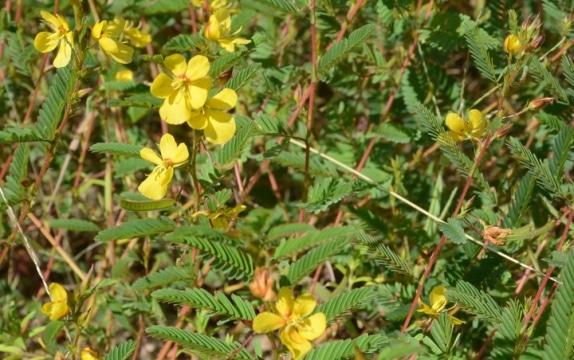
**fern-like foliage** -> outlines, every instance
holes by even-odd
[[[562,59],[561,63],[563,72],[566,79],[569,84],[573,89],[574,87],[574,66],[572,62],[569,58],[568,56],[563,56]]]
[[[136,347],[137,342],[134,340],[129,340],[111,349],[108,353],[104,358],[104,360],[126,360],[130,358]]]
[[[357,236],[359,240],[370,249],[370,255],[375,257],[379,263],[394,271],[397,271],[410,276],[414,276],[411,269],[407,262],[406,262],[389,247],[385,245],[381,242],[376,241],[366,234],[362,232],[358,232]]]
[[[299,13],[299,10],[294,6],[292,1],[284,0],[256,0],[256,1],[271,7],[282,12],[283,12],[295,15]]]
[[[47,141],[54,141],[55,134],[58,126],[63,117],[67,104],[68,93],[72,84],[70,65],[66,67],[59,68],[54,76],[50,80],[50,85],[46,99],[39,111],[38,123],[36,126],[36,130],[39,137]],[[46,150],[46,144],[40,143],[39,147],[44,153]]]
[[[345,237],[322,245],[312,250],[292,264],[286,274],[287,279],[291,285],[295,285],[312,271],[329,258],[339,252],[344,246],[348,244],[348,241]]]
[[[370,185],[360,180],[352,180],[350,181],[342,179],[327,178],[321,181],[316,181],[314,185],[309,190],[308,202],[300,205],[310,212],[319,213],[327,210],[330,206],[339,202],[345,198],[364,190]]]
[[[479,290],[469,283],[461,280],[457,282],[456,289],[448,289],[447,292],[449,299],[456,302],[467,312],[474,314],[479,318],[484,318],[496,322],[500,321],[502,313],[502,309],[500,307],[494,300],[494,299],[485,292]]]
[[[494,358],[509,359],[514,358],[518,358],[522,350],[523,340],[524,335],[522,328],[522,324],[524,317],[524,313],[522,305],[517,300],[510,300],[501,315],[498,331],[495,333],[494,340],[493,354]],[[549,359],[570,359],[570,357],[566,357],[562,358],[558,357],[552,357]],[[560,334],[563,336],[566,334]]]
[[[317,307],[316,312],[321,312],[325,314],[328,322],[332,321],[336,318],[344,315],[353,309],[359,308],[366,303],[372,300],[377,294],[377,286],[370,286],[351,290],[343,293],[325,302]]]
[[[171,266],[153,273],[139,279],[131,285],[134,291],[139,291],[144,290],[150,288],[168,285],[178,281],[186,281],[192,279],[192,273],[187,269],[182,268],[174,266]]]
[[[146,332],[152,336],[167,341],[172,341],[180,345],[188,351],[206,358],[225,358],[229,359],[230,354],[237,353],[230,359],[237,359],[252,360],[254,359],[246,350],[241,348],[241,344],[237,342],[229,343],[213,338],[209,336],[195,333],[173,327],[162,326],[157,326],[147,327]]]
[[[236,52],[220,56],[211,64],[209,71],[209,76],[213,78],[217,77],[226,70],[232,67],[235,62],[239,59],[245,56],[242,52],[236,50]]]
[[[430,330],[430,334],[433,340],[432,347],[436,350],[433,352],[440,354],[440,358],[449,358],[448,354],[450,353],[450,350],[453,345],[453,332],[454,327],[447,314],[443,312],[439,316],[438,320],[434,321]],[[429,345],[428,341],[431,340],[427,338],[423,342]],[[437,353],[436,348],[440,349]]]
[[[525,213],[530,203],[535,184],[535,180],[532,174],[529,172],[522,177],[521,177],[517,187],[513,194],[511,201],[508,208],[508,212],[504,218],[504,223],[505,227],[510,228],[516,227],[519,223],[521,218]]]
[[[560,275],[562,283],[557,290],[552,307],[551,314],[548,324],[548,328],[546,338],[546,344],[544,347],[543,360],[565,359],[572,359],[574,355],[574,249],[570,249],[567,262]]]
[[[354,48],[364,43],[374,33],[376,26],[372,24],[368,24],[354,31],[346,38],[334,44],[321,58],[317,66],[317,73],[319,78],[325,73],[340,62],[353,51]]]
[[[96,241],[110,241],[122,239],[128,239],[146,236],[163,233],[171,231],[175,228],[175,222],[166,217],[159,217],[161,218],[138,219],[126,222],[114,227],[100,231],[95,238]]]
[[[548,159],[548,165],[551,172],[559,183],[563,183],[564,179],[564,167],[572,149],[572,144],[574,141],[574,129],[570,126],[564,126],[555,137],[552,146],[553,156]]]
[[[253,63],[245,68],[238,71],[229,81],[225,86],[235,91],[237,91],[249,82],[260,70],[261,64],[257,63]]]
[[[23,180],[26,179],[28,168],[28,164],[30,149],[29,145],[25,143],[22,143],[18,145],[9,168],[8,176],[6,177],[5,194],[6,198],[11,205],[17,203],[24,198],[25,192],[25,188],[23,185]]]
[[[203,46],[205,42],[204,38],[198,34],[179,34],[169,40],[163,47],[164,50],[179,52],[187,51],[191,50],[195,48],[199,48]],[[219,74],[218,72],[215,76]]]
[[[540,82],[546,83],[546,88],[554,95],[559,98],[559,99],[568,103],[568,98],[565,91],[558,82],[556,78],[550,73],[538,59],[534,57],[531,62],[531,69],[532,67],[534,77]]]
[[[217,292],[214,296],[205,290],[200,288],[183,290],[169,289],[161,289],[152,293],[152,297],[159,301],[179,305],[187,305],[193,308],[204,309],[216,314],[221,315],[228,319],[235,320],[245,320],[252,321],[255,317],[255,313],[253,307],[249,302],[234,294],[231,294],[231,301],[222,293]]]
[[[108,153],[113,155],[120,156],[140,157],[140,151],[144,147],[140,145],[125,144],[121,143],[110,142],[105,143],[97,143],[90,146],[89,151],[96,153]]]
[[[274,255],[274,259],[279,259],[292,256],[299,252],[306,251],[311,248],[321,244],[341,238],[347,239],[347,241],[356,234],[357,229],[351,226],[346,226],[342,227],[332,227],[312,232],[302,237],[290,239],[287,241],[283,241],[276,249]],[[297,226],[288,231],[297,231],[298,230],[307,231],[312,230],[305,227]],[[285,233],[280,232],[284,237]]]
[[[286,238],[291,236],[295,234],[302,234],[315,232],[317,230],[314,226],[304,223],[291,223],[287,224],[281,224],[274,227],[270,229],[267,235],[267,241],[274,241],[282,238]],[[283,244],[286,245],[287,241]],[[277,255],[277,249],[276,252]]]
[[[286,167],[293,167],[304,172],[305,168],[305,158],[304,154],[284,151],[272,158],[272,161],[280,164]],[[331,163],[324,162],[321,158],[314,156],[310,158],[309,165],[309,173],[316,176],[331,177],[338,177],[337,168]]]
[[[165,236],[165,240],[175,243],[184,243],[199,249],[214,257],[215,261],[211,265],[216,269],[223,271],[228,279],[239,279],[248,280],[252,278],[253,274],[253,261],[250,255],[240,250],[235,246],[225,244],[222,242],[231,242],[231,240],[222,234],[206,227],[180,227],[175,231]]]
[[[37,133],[35,129],[31,128],[21,128],[9,127],[0,132],[0,143],[30,142],[42,141],[43,140]]]
[[[100,230],[100,227],[96,224],[90,221],[78,219],[55,219],[49,221],[50,227],[55,228],[65,229],[80,232],[96,232]]]
[[[551,171],[547,161],[542,161],[537,157],[528,149],[522,145],[518,139],[510,137],[508,143],[511,152],[517,156],[522,164],[532,171],[537,180],[540,185],[549,191],[555,196],[561,194],[561,185]]]
[[[327,359],[332,360],[339,360],[355,358],[355,347],[359,349],[362,353],[367,354],[373,353],[385,347],[389,344],[389,339],[382,335],[366,335],[366,334],[354,339],[339,340],[326,343],[310,351],[305,358],[307,360],[323,360]]]
[[[163,99],[160,99],[146,93],[134,95],[121,99],[112,99],[108,101],[107,106],[112,107],[135,107],[144,108],[151,109],[149,108],[159,107],[163,103]]]
[[[22,40],[18,34],[14,32],[5,31],[2,33],[6,35],[7,50],[12,64],[15,68],[17,72],[23,75],[27,78],[31,77],[30,67],[30,63],[37,55],[37,53],[33,47],[34,46],[25,46]]]
[[[433,140],[437,140],[440,134],[444,132],[445,130],[442,120],[437,118],[426,106],[419,102],[416,102],[413,107],[413,114],[418,123],[423,127],[423,131],[430,134],[430,135]]]
[[[493,61],[488,52],[487,46],[488,36],[484,36],[484,32],[479,31],[478,25],[474,21],[467,19],[462,22],[466,40],[473,58],[479,71],[484,77],[492,82],[497,82],[497,78]]]

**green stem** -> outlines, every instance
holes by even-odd
[[[194,205],[194,212],[199,211],[199,206],[201,198],[199,182],[197,176],[197,167],[196,163],[198,150],[200,143],[201,134],[199,130],[194,130],[193,143],[192,147],[191,168],[191,173],[196,201]]]

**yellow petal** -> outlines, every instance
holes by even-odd
[[[207,140],[215,144],[223,144],[230,140],[233,136],[236,130],[236,126],[234,118],[230,115],[226,113],[216,110],[211,110],[205,114],[208,116],[208,124],[204,130],[204,134]]]
[[[41,308],[41,312],[45,315],[49,317],[51,316],[52,312],[52,308],[54,303],[53,302],[49,302],[44,304],[43,305]]]
[[[115,81],[133,81],[133,73],[131,70],[127,69],[122,69],[124,70],[119,70],[116,74],[114,78]]]
[[[180,143],[173,154],[172,154],[171,158],[175,167],[179,166],[187,162],[189,155],[188,147],[184,143]]]
[[[486,126],[486,121],[481,111],[480,111],[476,109],[472,109],[469,113],[469,122],[472,127],[473,130],[482,129]]]
[[[110,38],[104,37],[98,41],[103,50],[109,55],[117,62],[122,64],[126,64],[131,62],[132,60],[134,49],[131,47],[120,42],[114,40]]]
[[[453,325],[460,325],[465,323],[465,321],[463,321],[453,316],[449,315],[449,317]]]
[[[67,292],[66,290],[61,284],[57,283],[51,283],[49,287],[51,299],[55,302],[66,302],[67,300]]]
[[[52,303],[50,319],[52,321],[61,319],[65,317],[69,312],[69,308],[66,302],[56,302],[56,303]]]
[[[197,130],[201,130],[206,128],[208,124],[208,119],[203,113],[199,112],[194,112],[190,119],[187,121],[190,127]]]
[[[298,333],[294,327],[284,328],[280,333],[280,338],[282,342],[289,350],[292,354],[294,360],[299,359],[312,349],[312,344]]]
[[[313,295],[307,293],[300,296],[295,300],[293,310],[293,314],[296,316],[304,317],[308,315],[315,309],[316,305],[316,301]]]
[[[253,322],[252,329],[257,333],[265,333],[273,331],[278,329],[286,325],[286,320],[280,316],[270,312],[262,312],[256,316]]]
[[[445,122],[447,127],[454,132],[461,134],[464,132],[464,125],[465,121],[458,115],[455,113],[450,112],[447,116]]]
[[[208,77],[204,77],[189,84],[189,92],[191,96],[191,107],[194,109],[198,109],[204,106],[206,102],[211,85],[211,79]]]
[[[227,230],[227,229],[229,225],[229,221],[223,216],[221,216],[214,218],[210,219],[212,227],[216,229],[218,229]]]
[[[162,160],[161,159],[152,149],[148,148],[144,148],[140,150],[140,157],[145,160],[152,162],[153,164],[158,165],[162,164]]]
[[[47,32],[41,32],[36,35],[36,36],[34,40],[34,46],[38,51],[42,53],[46,53],[51,51],[55,49],[59,42],[58,40],[53,39],[49,38],[54,35],[54,34]]]
[[[219,23],[216,16],[215,15],[211,15],[207,25],[204,31],[204,36],[209,40],[214,41],[218,40],[220,36],[219,27]]]
[[[287,287],[283,287],[279,290],[278,297],[275,306],[277,311],[283,318],[287,318],[291,315],[295,301],[292,289]]]
[[[430,294],[430,300],[432,309],[437,310],[435,311],[440,312],[443,310],[447,303],[447,299],[445,293],[445,287],[443,286],[438,286],[433,289]]]
[[[171,158],[171,154],[174,153],[177,147],[177,144],[174,137],[171,134],[167,133],[161,137],[159,146],[162,158],[164,159],[169,158]]]
[[[173,92],[169,97],[165,99],[163,104],[160,108],[160,117],[169,124],[177,125],[185,122],[191,117],[192,113],[188,106],[186,99],[179,91],[177,92]]]
[[[195,81],[206,77],[208,73],[210,66],[208,58],[202,55],[197,55],[189,60],[185,74],[186,78],[191,81]]]
[[[231,20],[230,13],[228,9],[219,9],[214,14],[220,27],[224,33],[229,33],[231,25]]]
[[[54,66],[57,68],[61,68],[67,66],[71,58],[72,52],[72,48],[68,42],[64,39],[60,40],[60,45],[56,56],[53,62]]]
[[[153,96],[160,98],[166,98],[170,96],[174,91],[172,85],[172,79],[167,75],[161,72],[154,80],[152,84],[150,89]]]
[[[165,58],[164,62],[164,66],[173,74],[176,76],[179,76],[185,74],[186,70],[186,62],[184,57],[180,54],[174,54]]]
[[[106,27],[107,23],[106,20],[103,20],[94,25],[94,26],[91,31],[91,34],[94,39],[99,40],[101,37],[105,27]]]
[[[60,22],[57,17],[50,13],[46,11],[41,10],[40,13],[42,18],[51,26],[53,26],[54,29],[56,29],[60,26]]]
[[[235,52],[235,46],[233,42],[229,39],[221,38],[218,42],[220,46],[226,50],[227,51],[231,53]]]
[[[326,317],[324,313],[317,313],[304,320],[303,324],[297,326],[298,333],[308,340],[313,340],[317,338],[322,335],[326,328]]]
[[[86,346],[81,352],[80,355],[81,356],[81,360],[99,360],[100,358],[97,352]]]
[[[165,197],[167,193],[170,182],[173,175],[173,168],[170,167],[162,171],[157,168],[141,183],[138,189],[143,195],[153,200],[159,200]]]
[[[189,157],[188,147],[183,143],[177,145],[177,144],[174,138],[171,134],[167,133],[168,134],[163,135],[160,141],[160,149],[162,156],[163,160],[170,159],[173,165],[176,166],[186,162]]]
[[[229,110],[236,106],[237,100],[237,95],[235,91],[229,88],[225,88],[208,101],[208,104],[211,108],[221,110]]]

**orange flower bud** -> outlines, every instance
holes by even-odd
[[[504,51],[512,55],[516,55],[517,54],[521,51],[522,47],[522,45],[518,37],[514,35],[508,35],[504,41]]]
[[[273,280],[271,272],[265,268],[258,268],[255,272],[253,282],[248,285],[253,295],[260,298],[264,301],[270,301],[277,296],[273,290]]]
[[[555,98],[551,97],[544,97],[546,98],[541,98],[535,99],[528,103],[528,109],[532,111],[537,109],[548,104],[549,103],[555,100]]]

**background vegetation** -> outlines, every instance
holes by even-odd
[[[134,1],[6,1],[0,16],[0,215],[0,357],[8,359],[80,358],[137,359],[224,359],[291,358],[277,333],[256,334],[252,323],[259,311],[276,311],[274,295],[283,287],[293,287],[296,296],[312,293],[327,321],[326,330],[314,342],[305,359],[432,359],[519,358],[571,359],[574,355],[574,281],[573,220],[574,64],[572,59],[574,0],[419,1],[389,0],[242,0],[228,3],[232,21],[230,37],[251,40],[226,49],[223,43],[204,34],[210,16],[227,2],[175,0]],[[233,137],[222,146],[206,140],[201,129],[165,123],[158,110],[164,101],[149,92],[153,80],[166,71],[164,59],[173,54],[208,57],[213,94],[226,87],[237,92],[238,102],[232,111],[237,126]],[[189,161],[176,169],[165,199],[149,201],[137,189],[155,167],[139,155],[144,146],[157,151],[161,136],[168,132],[189,148]],[[120,65],[92,30],[99,20],[129,19],[151,41],[134,50],[133,61]],[[63,67],[54,68],[55,51],[39,52],[33,44],[38,32],[51,31],[39,10],[61,15],[69,22],[74,41],[71,61]],[[69,307],[67,314],[52,320],[40,311],[43,305]],[[63,284],[68,293],[53,292],[51,301],[46,292],[51,283]],[[117,41],[131,41],[126,31]]]

